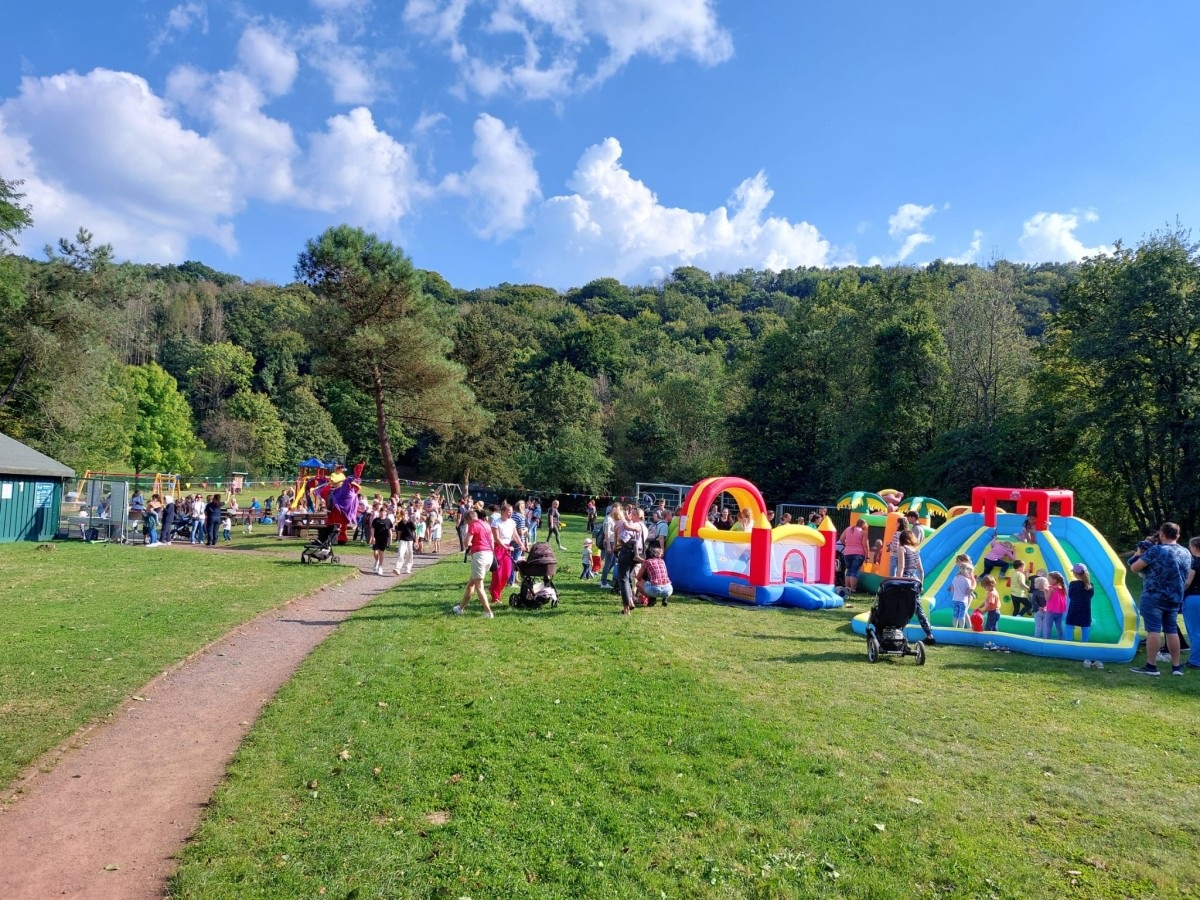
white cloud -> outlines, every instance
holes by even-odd
[[[890,237],[901,242],[901,246],[895,255],[889,257],[873,256],[868,260],[868,265],[894,265],[903,262],[920,246],[933,242],[934,238],[921,230],[926,219],[936,211],[934,205],[924,206],[906,202],[900,206],[895,213],[888,218],[888,233]]]
[[[287,123],[271,118],[261,111],[266,98],[253,80],[242,72],[228,71],[208,73],[181,66],[168,77],[167,96],[212,125],[208,137],[236,167],[238,194],[244,197],[259,197],[272,201],[284,200],[293,195],[292,162],[298,151],[291,127]]]
[[[301,36],[305,49],[305,61],[324,74],[331,88],[334,101],[340,104],[353,105],[370,104],[380,93],[380,83],[363,49],[357,45],[343,43],[337,25],[328,20],[320,25],[305,30]]]
[[[982,244],[983,232],[977,229],[973,231],[973,238],[967,250],[963,253],[956,257],[949,257],[945,259],[946,263],[967,265],[975,262],[981,249]]]
[[[338,13],[361,12],[365,10],[369,5],[369,0],[312,0],[312,5],[317,9],[325,13]]]
[[[286,44],[282,36],[257,25],[251,25],[244,31],[237,48],[239,62],[242,69],[272,96],[285,95],[290,91],[298,71],[298,59],[295,51]]]
[[[83,225],[114,244],[118,252],[133,258],[179,260],[190,237],[204,236],[232,251],[234,244],[229,218],[240,209],[234,167],[213,141],[181,126],[142,78],[130,74],[98,68],[84,76],[73,73],[22,80],[20,93],[0,106],[0,170],[9,178],[20,178],[35,215],[35,228],[24,236],[26,249],[72,234]]]
[[[417,200],[429,195],[431,188],[420,180],[408,148],[377,128],[370,111],[364,107],[358,107],[343,115],[334,116],[327,121],[327,131],[310,136],[309,154],[300,173],[301,188],[299,200],[305,205],[323,211],[347,214],[373,226],[391,224],[409,212]]]
[[[1105,245],[1086,247],[1074,234],[1080,223],[1080,214],[1076,212],[1068,213],[1054,213],[1040,212],[1024,222],[1019,244],[1027,262],[1067,261],[1079,261],[1087,257],[1111,253],[1112,249]],[[1098,220],[1097,214],[1090,210],[1082,214],[1083,221],[1094,222]]]
[[[933,205],[922,207],[916,204],[907,203],[900,206],[895,214],[889,217],[888,221],[889,227],[889,236],[898,239],[903,235],[916,231],[920,228],[925,219],[936,210]]]
[[[424,113],[419,117],[412,130],[416,135],[422,135],[434,129],[443,123],[448,121],[448,117],[443,113]]]
[[[174,7],[169,11],[165,23],[151,42],[150,48],[152,53],[156,53],[177,37],[187,33],[194,26],[198,26],[202,34],[207,34],[209,24],[206,4],[201,2],[189,2]]]
[[[447,191],[469,197],[472,202],[473,228],[481,236],[487,238],[503,238],[523,229],[527,224],[530,206],[541,199],[538,174],[533,164],[533,155],[516,128],[508,128],[501,120],[483,113],[476,121],[474,128],[475,139],[474,146],[475,165],[466,174],[448,176],[442,184]]]
[[[535,99],[554,98],[594,87],[612,76],[634,57],[642,55],[669,62],[684,55],[708,66],[727,61],[733,54],[732,36],[719,25],[712,0],[478,0],[486,10],[477,20],[468,21],[469,0],[407,0],[403,20],[413,30],[446,46],[451,60],[459,66],[463,86],[485,97],[507,90]],[[523,55],[499,55],[489,59],[483,47],[495,44],[497,34],[519,36],[524,46]]]
[[[610,138],[584,152],[568,185],[574,193],[549,198],[539,209],[530,235],[525,239],[521,264],[534,278],[559,287],[579,284],[604,275],[632,282],[661,277],[680,265],[693,264],[714,271],[734,271],[747,267],[779,270],[790,267],[828,264],[831,246],[812,225],[764,215],[772,196],[763,172],[740,183],[726,207],[703,213],[664,206],[646,184],[633,178],[620,163],[621,147],[616,139]]]

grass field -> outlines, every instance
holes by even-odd
[[[848,631],[853,610],[817,613],[736,607],[686,599],[621,618],[615,597],[577,579],[576,553],[564,553],[558,610],[450,616],[466,572],[453,558],[420,573],[364,608],[313,654],[256,725],[215,798],[171,888],[180,897],[1073,897],[1194,896],[1199,890],[1196,753],[1200,677],[1142,679],[1120,666],[1097,672],[1063,661],[948,647],[931,648],[929,665],[865,662],[865,643]]]
[[[63,542],[46,551],[29,544],[0,544],[0,787],[7,786],[24,766],[86,724],[102,717],[152,677],[258,613],[322,585],[349,577],[349,568],[293,565],[264,554]]]

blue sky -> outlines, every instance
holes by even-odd
[[[681,0],[196,0],[110,4],[64,0],[50,14],[32,3],[8,11],[0,43],[0,177],[22,180],[36,223],[22,238],[26,254],[85,225],[126,259],[164,263],[195,259],[248,279],[289,280],[305,240],[342,221],[368,228],[404,247],[417,266],[438,271],[459,288],[532,281],[566,289],[604,275],[644,284],[686,264],[716,271],[851,263],[1078,259],[1175,222],[1200,226],[1200,57],[1194,49],[1200,6],[1192,0],[1143,4],[1014,1],[1004,4]]]

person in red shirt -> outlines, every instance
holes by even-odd
[[[483,583],[491,568],[494,557],[494,549],[492,528],[478,517],[478,513],[473,509],[468,512],[467,541],[471,570],[461,603],[452,609],[457,616],[463,613],[473,594],[478,595],[487,618],[495,618]]]
[[[637,574],[637,594],[643,604],[653,606],[660,599],[665,607],[673,593],[673,589],[663,555],[663,549],[655,542],[651,542],[646,551],[646,557]]]

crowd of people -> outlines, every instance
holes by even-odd
[[[172,495],[153,493],[147,500],[140,489],[134,491],[129,508],[131,516],[141,519],[145,546],[150,547],[171,547],[177,542],[213,546],[217,544],[219,535],[228,543],[231,539],[233,519],[237,512],[236,501],[232,501],[232,509],[227,507],[221,494],[204,495],[197,493],[176,500]]]
[[[552,500],[544,509],[540,498],[487,505],[468,496],[446,512],[437,493],[408,498],[361,495],[350,539],[371,545],[375,574],[385,575],[387,553],[395,543],[394,575],[411,573],[416,553],[441,553],[443,527],[451,519],[471,575],[455,613],[462,614],[473,597],[478,597],[487,616],[516,577],[516,565],[545,529],[544,538],[564,551],[559,500]],[[1003,580],[1011,567],[1007,596],[1014,616],[1033,618],[1035,638],[1089,641],[1095,592],[1087,566],[1076,562],[1068,573],[1040,570],[1031,574],[1016,556],[1014,542],[995,533],[982,558],[982,574],[975,576],[976,564],[966,553],[957,557],[950,587],[953,628],[972,628],[972,618],[981,617],[983,631],[998,632],[1003,599],[994,569]],[[601,515],[594,499],[586,507],[587,536],[581,541],[581,580],[599,580],[600,588],[618,591],[621,613],[628,616],[637,606],[666,605],[674,592],[663,554],[672,517],[679,513],[660,499],[648,507],[612,501]],[[1144,576],[1140,610],[1147,629],[1147,663],[1133,671],[1155,677],[1158,662],[1170,662],[1174,676],[1200,667],[1200,645],[1190,647],[1181,638],[1177,620],[1182,616],[1188,634],[1200,634],[1200,536],[1181,546],[1179,526],[1168,522],[1142,542],[1129,562],[1131,570]],[[234,522],[269,521],[277,511],[278,535],[283,537],[296,498],[290,487],[261,505],[256,497],[243,511],[234,496],[190,494],[178,500],[169,495],[133,493],[129,511],[142,517],[146,546],[170,546],[176,541],[215,546],[220,538],[229,543]],[[926,533],[916,512],[910,510],[898,523],[889,546],[890,576],[925,581],[919,549]],[[866,526],[858,519],[839,536],[846,589],[854,593],[866,560],[880,561],[883,541],[870,542]],[[751,510],[714,506],[708,511],[708,523],[719,530],[748,530],[753,527]],[[1037,534],[1032,518],[1027,518],[1015,540],[1031,543]],[[916,615],[928,642],[933,642],[932,627],[920,604]],[[818,526],[827,512],[823,508],[808,515],[808,525]],[[1100,660],[1084,659],[1084,667],[1102,669]],[[780,524],[790,524],[792,516],[784,513]],[[977,586],[985,590],[977,603]]]
[[[673,589],[663,556],[671,514],[662,500],[647,513],[635,504],[610,503],[601,520],[595,500],[589,500],[587,508],[587,532],[581,543],[581,580],[593,580],[598,574],[600,587],[619,591],[622,615],[629,615],[636,606],[668,605]],[[517,564],[537,540],[539,529],[544,523],[546,542],[553,541],[559,549],[569,549],[560,542],[563,525],[558,500],[554,500],[543,510],[540,500],[518,501],[515,506],[505,503],[487,507],[466,497],[459,507],[457,518],[460,547],[472,569],[461,601],[453,610],[462,615],[473,597],[478,597],[487,617],[493,617],[492,605],[499,602],[504,588],[514,583]],[[486,591],[483,583],[491,575]]]

